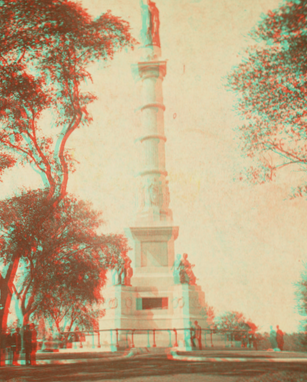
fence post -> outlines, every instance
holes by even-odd
[[[118,329],[116,329],[116,345],[117,351],[119,347],[118,336]]]
[[[132,329],[132,335],[131,348],[132,348],[136,347],[134,345],[134,333],[135,329]]]
[[[81,337],[80,333],[79,332],[79,338],[80,348],[83,348],[82,342],[83,336],[83,332]]]
[[[213,346],[212,337],[213,331],[211,330],[210,334],[211,340],[211,347],[215,347]]]
[[[153,347],[156,347],[155,336],[155,329],[153,329]]]
[[[177,336],[177,331],[178,330],[174,329],[173,330],[175,334],[175,340],[174,347],[178,347]]]
[[[64,332],[63,337],[63,348],[66,349],[67,349],[67,334],[66,336]]]
[[[100,339],[100,333],[98,329],[97,333],[98,337],[98,348],[101,348]]]

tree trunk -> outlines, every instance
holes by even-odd
[[[0,334],[7,329],[7,322],[12,296],[12,286],[16,275],[19,262],[19,255],[14,255],[11,261],[9,266],[5,277],[1,276],[0,283],[0,290],[1,294],[0,301],[1,306],[0,315]]]
[[[29,325],[29,318],[30,314],[26,313],[23,317],[23,326],[27,325],[28,323]]]
[[[1,294],[0,301],[0,334],[2,333],[2,329],[4,331],[6,330],[7,318],[10,304],[11,300],[11,297],[9,289],[5,279],[1,278],[0,285]]]

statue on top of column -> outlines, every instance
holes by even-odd
[[[160,43],[159,28],[160,24],[159,15],[159,11],[155,3],[150,0],[141,0],[142,18],[142,38],[145,45],[155,45],[160,47]]]

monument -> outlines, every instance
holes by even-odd
[[[206,318],[204,314],[204,294],[199,287],[186,254],[175,256],[174,245],[179,229],[173,222],[172,212],[169,207],[170,200],[165,159],[165,147],[166,139],[164,128],[163,80],[166,75],[167,62],[161,59],[161,49],[159,29],[160,23],[159,12],[154,2],[141,0],[141,5],[143,26],[142,27],[142,59],[135,67],[141,83],[142,95],[141,113],[142,135],[139,140],[139,149],[141,153],[140,167],[138,176],[139,190],[139,204],[135,224],[127,230],[134,242],[134,267],[133,274],[130,266],[114,270],[113,285],[104,290],[106,315],[100,320],[100,329],[117,329],[117,343],[129,342],[130,331],[135,330],[133,342],[135,346],[152,346],[152,340],[146,331],[156,329],[156,346],[168,346],[175,341],[170,338],[173,334],[166,331],[176,329],[178,346],[190,348],[190,327],[197,320],[202,328],[207,328]],[[107,346],[110,340],[102,336],[102,344]],[[116,340],[114,334],[111,342]]]

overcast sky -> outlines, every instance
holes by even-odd
[[[195,273],[205,293],[207,302],[215,307],[217,314],[227,310],[241,311],[264,330],[279,324],[284,331],[296,331],[299,317],[295,310],[294,282],[298,280],[307,254],[307,242],[305,238],[306,216],[306,200],[289,200],[290,188],[302,179],[304,175],[286,167],[273,183],[259,186],[240,182],[237,175],[248,164],[241,155],[239,143],[234,129],[240,122],[233,108],[234,98],[223,86],[223,78],[240,59],[240,52],[248,43],[247,33],[259,19],[262,13],[275,8],[280,1],[273,0],[155,0],[160,12],[160,34],[163,58],[167,60],[167,74],[163,84],[165,107],[166,167],[169,174],[171,202],[175,224],[179,226],[179,236],[175,243],[175,253],[188,253],[191,263],[196,264]],[[120,232],[133,223],[135,208],[135,175],[137,158],[136,139],[140,134],[137,109],[140,104],[138,89],[130,67],[138,61],[138,50],[123,52],[107,65],[91,67],[94,84],[87,87],[99,97],[91,107],[94,120],[90,127],[76,131],[69,142],[79,163],[69,182],[69,191],[93,202],[95,207],[103,211],[106,223],[103,232]],[[139,38],[141,19],[139,0],[81,0],[83,4],[94,17],[109,9],[115,14],[130,22],[134,37]],[[24,170],[18,177],[6,174],[1,196],[8,194],[12,186],[27,184],[32,187],[40,184],[40,179]]]

